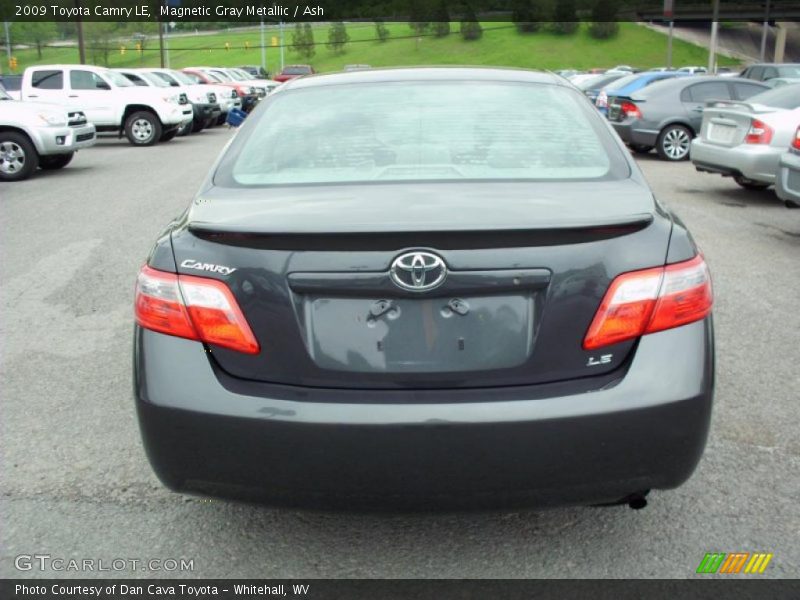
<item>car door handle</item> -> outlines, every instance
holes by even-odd
[[[80,96],[76,95],[70,95],[67,97],[72,98],[77,98]]]
[[[29,93],[28,97],[31,98],[38,98],[38,95],[30,95]]]
[[[704,108],[705,107],[695,107],[691,110],[694,112],[703,112]]]

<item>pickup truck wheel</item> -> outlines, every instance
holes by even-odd
[[[74,155],[74,151],[70,153],[44,156],[39,157],[39,167],[44,170],[51,170],[60,169],[68,165],[71,161]]]
[[[763,190],[768,188],[771,184],[750,179],[740,175],[733,176],[733,180],[740,186],[745,189],[752,190]]]
[[[138,111],[129,115],[125,123],[125,134],[131,144],[137,146],[148,146],[153,145],[158,142],[162,134],[162,128],[159,120],[155,114],[145,111]]]
[[[27,136],[14,132],[0,132],[0,181],[19,181],[27,178],[37,169],[39,158],[35,148]]]
[[[179,128],[174,128],[174,129],[164,132],[161,136],[159,140],[161,142],[166,142],[171,140],[177,136],[180,130]]]
[[[686,127],[682,125],[669,125],[662,130],[658,137],[656,145],[656,150],[659,157],[664,160],[674,161],[688,160],[693,133]]]
[[[206,125],[208,121],[205,119],[199,119],[193,121],[190,125],[192,133],[197,133],[201,131]]]

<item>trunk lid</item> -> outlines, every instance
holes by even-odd
[[[251,356],[211,346],[210,353],[221,368],[233,376],[260,381],[309,386],[353,388],[448,388],[517,385],[579,378],[608,373],[622,365],[636,342],[624,342],[595,353],[582,350],[582,340],[608,285],[617,273],[664,264],[672,222],[658,210],[648,188],[632,180],[584,183],[480,183],[328,186],[262,189],[211,189],[198,198],[182,225],[173,233],[173,245],[179,273],[215,277],[228,283],[261,346],[261,354]],[[414,264],[428,286],[439,274],[431,265],[439,258],[447,275],[437,286],[421,291],[399,286],[397,280],[413,286]]]
[[[734,147],[744,142],[753,120],[775,112],[779,109],[742,102],[724,100],[708,102],[703,113],[703,119],[700,136],[703,140],[716,145],[727,147]]]

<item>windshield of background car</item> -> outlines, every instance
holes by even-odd
[[[170,87],[170,83],[158,77],[154,74],[146,72],[137,73],[140,77],[148,82],[152,85],[156,87]]]
[[[12,100],[12,99],[1,86],[0,88],[0,100]]]
[[[186,85],[194,85],[199,82],[199,78],[196,76],[191,76],[179,71],[172,71],[167,77],[171,77],[179,83]],[[161,75],[165,75],[162,72]]]
[[[775,108],[786,109],[794,109],[800,107],[800,84],[789,84],[751,96],[746,100],[750,104],[758,104]]]
[[[246,128],[238,134],[214,178],[219,185],[252,186],[393,181],[458,180],[584,180],[617,179],[629,176],[628,165],[602,118],[575,89],[552,85],[492,82],[461,82],[366,83],[305,88],[276,94]]]
[[[303,75],[310,74],[310,68],[306,67],[287,67],[283,69],[282,74],[291,75]]]
[[[624,76],[608,84],[604,89],[608,92],[618,90],[623,88],[629,84],[634,82],[641,77],[637,74],[630,75]]]
[[[219,70],[214,70],[212,71],[205,71],[210,75],[216,76],[220,81],[230,82],[233,79],[229,75]]]
[[[105,78],[112,82],[112,84],[118,87],[132,87],[136,85],[123,75],[114,71],[106,70],[101,73]]]

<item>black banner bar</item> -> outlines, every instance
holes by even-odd
[[[134,21],[258,23],[262,19],[271,22],[376,20],[436,22],[444,6],[452,20],[458,21],[466,15],[475,13],[482,21],[510,21],[516,9],[515,0],[0,0],[0,20],[15,21]],[[595,22],[610,21],[711,21],[713,13],[713,3],[709,0],[677,0],[670,5],[661,0],[574,0],[574,20]],[[764,1],[720,0],[719,19],[723,21],[763,21],[766,15],[772,21],[800,21],[800,3],[795,0],[771,0],[768,15]],[[556,2],[540,2],[529,20],[537,22],[563,21],[564,13],[556,10]]]
[[[718,598],[750,600],[796,598],[800,597],[800,583],[796,580],[757,580],[749,576],[711,576],[694,580],[383,580],[317,580],[313,579],[261,580],[101,580],[94,579],[36,580],[0,579],[0,598],[6,600],[29,599],[76,600],[80,599],[169,600],[245,599],[338,600],[360,599],[381,600],[440,600],[454,598],[465,600],[557,600],[568,598],[590,598],[594,600],[617,600],[623,598],[671,599]]]

